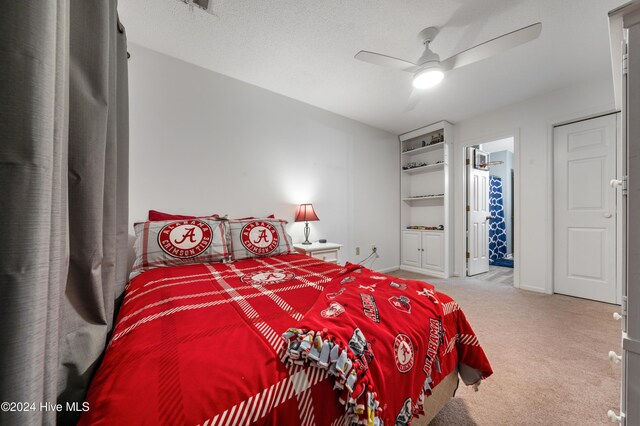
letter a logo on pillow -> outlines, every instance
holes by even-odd
[[[158,235],[158,244],[164,252],[171,256],[179,258],[188,258],[196,256],[205,251],[211,243],[212,239],[212,230],[208,224],[199,220],[184,220],[167,224],[161,230]]]
[[[259,221],[255,221],[247,224],[242,228],[240,238],[241,242],[245,249],[254,254],[261,255],[266,255],[274,251],[279,246],[279,237],[276,229],[271,223]]]

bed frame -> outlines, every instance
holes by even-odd
[[[425,415],[415,419],[412,421],[412,425],[417,426],[427,426],[450,400],[454,397],[459,384],[458,369],[456,368],[440,383],[434,389],[432,395],[425,400]]]

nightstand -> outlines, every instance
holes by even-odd
[[[308,255],[315,258],[331,263],[338,264],[338,253],[342,245],[328,242],[324,243],[315,242],[307,245],[298,243],[294,245],[295,250],[299,253]]]

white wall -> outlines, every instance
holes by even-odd
[[[312,240],[323,238],[342,244],[341,261],[358,261],[369,252],[372,244],[376,244],[380,256],[372,267],[379,270],[395,269],[399,263],[399,154],[397,136],[297,101],[129,43],[130,131],[130,223],[145,220],[148,209],[187,214],[228,214],[232,217],[257,216],[273,213],[280,218],[293,221],[296,205],[306,202],[312,202],[321,221],[310,223]],[[302,223],[290,223],[288,228],[295,242],[303,241]],[[355,246],[360,246],[362,255],[355,256]]]
[[[499,140],[489,142],[489,143],[479,145],[479,149],[484,152],[491,153],[504,151],[508,151],[513,153],[514,149],[513,143],[513,137],[504,138]]]
[[[604,76],[599,79],[579,84],[537,97],[463,122],[455,123],[454,165],[455,169],[455,233],[456,247],[455,272],[464,275],[465,249],[464,218],[464,197],[462,185],[464,146],[473,145],[511,136],[515,137],[515,169],[521,172],[515,183],[515,259],[517,266],[516,284],[521,288],[548,293],[552,292],[552,170],[552,125],[604,112],[614,110],[613,88],[610,76]]]

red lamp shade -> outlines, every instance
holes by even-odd
[[[301,204],[297,209],[295,218],[295,222],[299,222],[318,221],[319,219],[314,210],[312,204]]]

